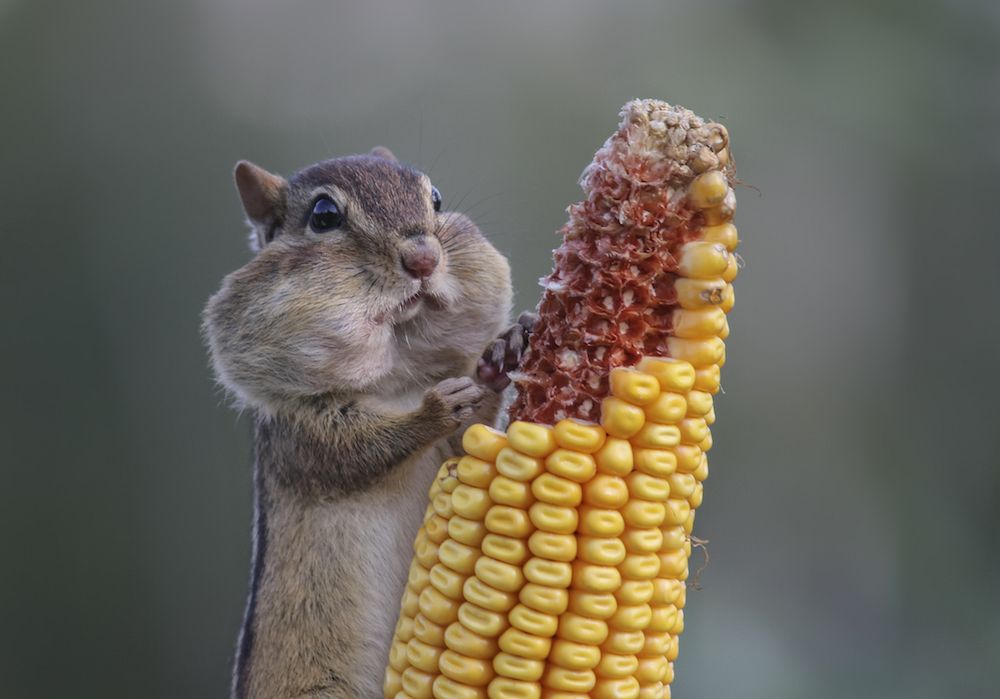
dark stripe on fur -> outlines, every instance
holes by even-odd
[[[254,470],[254,524],[250,588],[238,644],[237,655],[234,674],[233,699],[246,699],[250,672],[250,659],[253,647],[255,614],[259,587],[262,579],[267,548],[267,506],[263,471],[258,454]]]

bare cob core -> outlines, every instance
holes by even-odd
[[[734,175],[727,131],[722,125],[702,119],[687,109],[656,100],[634,100],[623,106],[618,130],[606,141],[580,179],[586,198],[568,208],[569,219],[561,231],[564,241],[554,254],[554,271],[542,281],[544,291],[539,307],[540,322],[518,373],[513,377],[519,394],[510,411],[511,419],[551,424],[568,417],[598,422],[602,399],[609,394],[609,372],[613,367],[634,365],[644,356],[671,356],[678,310],[678,277],[706,276],[698,270],[685,269],[685,246],[700,239],[700,228],[727,222],[736,204],[729,185]],[[714,287],[694,291],[712,295],[717,306],[726,304],[724,290]],[[705,263],[712,251],[690,256],[695,263]]]

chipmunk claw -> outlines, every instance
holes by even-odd
[[[504,390],[511,382],[509,374],[519,366],[522,355],[527,348],[529,335],[537,327],[538,315],[527,311],[519,315],[517,322],[509,327],[487,346],[477,364],[477,380],[498,392]]]

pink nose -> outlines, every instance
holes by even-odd
[[[422,245],[413,249],[403,252],[401,256],[401,261],[404,268],[412,277],[422,279],[430,276],[434,271],[438,264],[438,253],[430,247],[425,245]]]

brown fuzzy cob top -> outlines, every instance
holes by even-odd
[[[554,271],[541,281],[544,290],[538,309],[540,320],[518,373],[513,376],[519,395],[510,410],[511,419],[551,424],[568,417],[597,422],[602,399],[609,393],[609,371],[616,366],[631,366],[644,356],[666,356],[678,305],[675,283],[681,271],[681,247],[697,238],[702,226],[728,220],[736,203],[728,186],[735,175],[725,126],[702,119],[687,109],[656,100],[634,100],[623,106],[619,128],[603,145],[580,179],[586,197],[568,208],[569,219],[561,231],[564,243],[554,252]],[[700,189],[691,187],[694,180],[716,172],[715,193],[724,179],[728,192],[723,201],[698,201]]]

